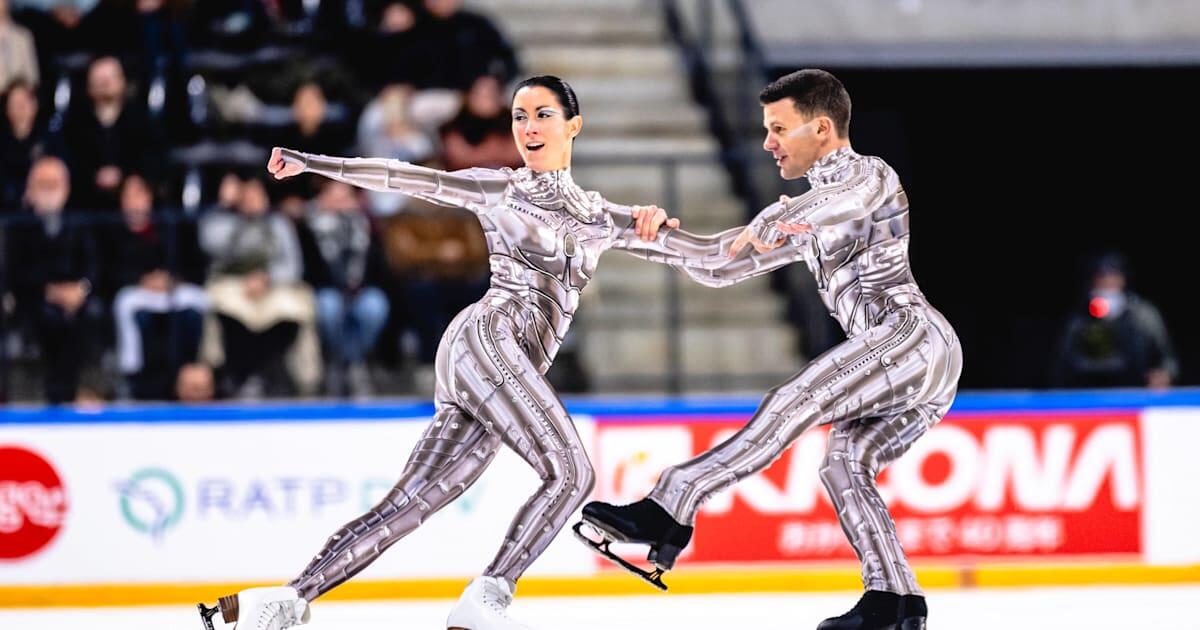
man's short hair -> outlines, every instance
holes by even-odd
[[[774,103],[787,98],[793,99],[797,111],[809,119],[823,115],[832,119],[839,137],[848,139],[851,110],[851,103],[849,95],[842,83],[830,73],[819,69],[803,69],[784,76],[767,85],[760,93],[759,98],[763,105]]]

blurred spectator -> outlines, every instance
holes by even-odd
[[[371,390],[366,360],[387,320],[390,305],[380,286],[386,279],[381,250],[354,189],[346,184],[329,180],[306,214],[306,224],[316,239],[320,269],[316,282],[317,320],[325,351],[327,392],[336,395],[351,394],[358,397],[369,395]]]
[[[25,193],[25,202],[34,220],[13,225],[7,230],[6,267],[21,270],[10,277],[9,284],[16,301],[13,321],[19,328],[32,331],[40,348],[45,370],[45,397],[54,404],[75,400],[82,368],[91,361],[97,323],[101,318],[103,306],[89,297],[96,278],[98,262],[96,245],[88,230],[65,217],[63,211],[70,194],[70,177],[66,165],[57,157],[41,157],[31,167]]]
[[[479,76],[490,75],[498,77],[504,84],[515,77],[518,71],[514,50],[487,17],[462,10],[462,0],[424,0],[424,7],[429,17],[427,25],[422,26],[423,34],[435,45],[433,59],[439,71],[439,86],[466,90]]]
[[[96,53],[111,54],[125,54],[128,58],[141,65],[130,70],[133,75],[149,75],[153,70],[170,67],[178,68],[186,52],[186,28],[183,20],[187,2],[183,0],[101,0],[99,5],[86,17],[85,26],[89,34],[89,50]]]
[[[39,48],[54,53],[78,49],[85,43],[80,36],[81,24],[85,16],[98,4],[99,0],[15,0],[12,8],[21,10],[21,19],[34,32]]]
[[[511,129],[511,117],[499,80],[492,76],[481,76],[474,81],[465,96],[462,108],[457,116],[442,128],[443,160],[448,171],[475,167],[499,168],[504,167],[518,168],[522,163],[522,158],[514,142]]]
[[[33,84],[39,83],[39,72],[36,48],[33,37],[29,30],[12,21],[9,8],[9,0],[0,0],[0,90],[4,90],[13,80],[22,79]]]
[[[410,106],[413,90],[407,86],[393,85],[383,89],[375,99],[368,104],[359,120],[358,133],[358,153],[365,156],[389,158],[412,163],[422,163],[435,156],[435,147],[431,138],[414,123],[410,115]],[[375,215],[389,215],[403,207],[408,198],[398,194],[367,191],[368,206]]]
[[[292,106],[292,123],[282,128],[273,144],[322,155],[345,155],[352,143],[350,130],[344,126],[328,119],[329,108],[323,88],[315,81],[303,81],[294,92]],[[272,181],[272,188],[278,196],[297,198],[311,198],[317,179],[313,176],[305,175],[280,182]]]
[[[175,381],[175,399],[180,402],[193,404],[198,403],[210,402],[216,399],[216,391],[214,374],[209,366],[201,363],[192,363],[183,366],[179,371]]]
[[[22,80],[16,80],[3,95],[5,121],[0,127],[0,213],[20,204],[29,170],[33,160],[49,153],[57,153],[61,151],[60,143],[54,141],[38,118],[39,105],[35,87]]]
[[[439,338],[453,317],[462,309],[479,299],[486,290],[488,279],[487,246],[477,218],[470,213],[414,202],[409,209],[388,219],[385,229],[385,251],[390,269],[401,279],[400,296],[392,303],[399,311],[403,306],[403,318],[417,333],[419,362],[427,365],[433,363]]]
[[[172,232],[178,226],[156,223],[152,215],[154,202],[150,187],[141,176],[134,174],[126,177],[121,192],[122,225],[112,240],[107,265],[119,287],[114,302],[114,315],[117,333],[118,364],[129,385],[131,395],[136,399],[166,400],[170,398],[175,384],[175,375],[181,365],[196,362],[201,338],[203,315],[208,309],[208,298],[200,286],[182,281],[179,274],[171,273],[169,258],[197,261],[193,232]]]
[[[210,48],[224,50],[250,50],[258,48],[266,43],[270,34],[271,22],[262,1],[244,0],[204,0],[195,3],[190,22],[189,38],[197,48]]]
[[[108,209],[116,207],[118,189],[126,173],[134,171],[153,174],[160,163],[150,138],[148,116],[143,108],[130,101],[124,69],[115,57],[99,57],[88,68],[87,85],[89,100],[85,106],[76,110],[67,124],[65,138],[71,152],[73,168],[77,170],[75,181],[80,188],[82,202],[86,207]]]
[[[1178,377],[1178,364],[1164,321],[1154,305],[1127,289],[1127,266],[1122,256],[1111,254],[1100,257],[1093,267],[1087,313],[1072,314],[1065,329],[1053,379],[1055,386],[1076,387],[1148,387],[1156,389],[1165,389]]]
[[[363,81],[374,88],[395,83],[414,84],[424,87],[443,84],[436,79],[438,61],[434,56],[434,49],[418,27],[418,14],[414,7],[420,0],[390,1],[380,3],[367,17],[373,28],[351,41],[347,59]],[[379,59],[387,59],[388,63],[378,63]]]
[[[307,81],[299,86],[294,93],[292,107],[293,123],[287,127],[280,144],[306,152],[330,155],[338,155],[344,153],[350,144],[349,131],[342,126],[329,120],[327,115],[329,110],[324,91],[317,82]]]
[[[287,217],[268,212],[270,203],[262,179],[252,178],[241,183],[235,212],[219,208],[211,210],[200,221],[200,243],[212,260],[212,278],[206,288],[220,328],[211,331],[204,353],[212,364],[224,364],[231,391],[241,389],[244,396],[257,395],[260,385],[267,388],[266,393],[283,393],[290,387],[283,363],[287,354],[287,371],[303,393],[312,393],[320,377],[320,356],[314,327],[315,309],[311,290],[301,283],[302,259],[295,231]]]

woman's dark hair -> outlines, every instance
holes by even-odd
[[[565,118],[569,120],[580,114],[578,101],[575,92],[567,82],[557,76],[549,75],[540,75],[525,79],[516,86],[513,92],[513,96],[523,88],[535,86],[542,87],[554,92],[564,111]]]

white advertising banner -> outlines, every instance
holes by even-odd
[[[0,456],[4,461],[0,487],[0,584],[175,582],[288,579],[304,568],[329,535],[379,501],[399,476],[428,418],[395,420],[350,420],[64,425],[0,425]],[[369,578],[473,576],[482,572],[500,546],[513,515],[540,484],[534,472],[506,448],[472,489],[393,547],[362,574]],[[595,568],[590,551],[562,535],[533,567],[531,574],[589,573]],[[594,430],[591,420],[576,418],[581,435],[589,444]]]

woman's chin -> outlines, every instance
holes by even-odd
[[[542,156],[532,152],[525,156],[525,164],[529,169],[537,171],[549,171],[558,170],[566,167],[566,165],[560,164],[546,156]]]

